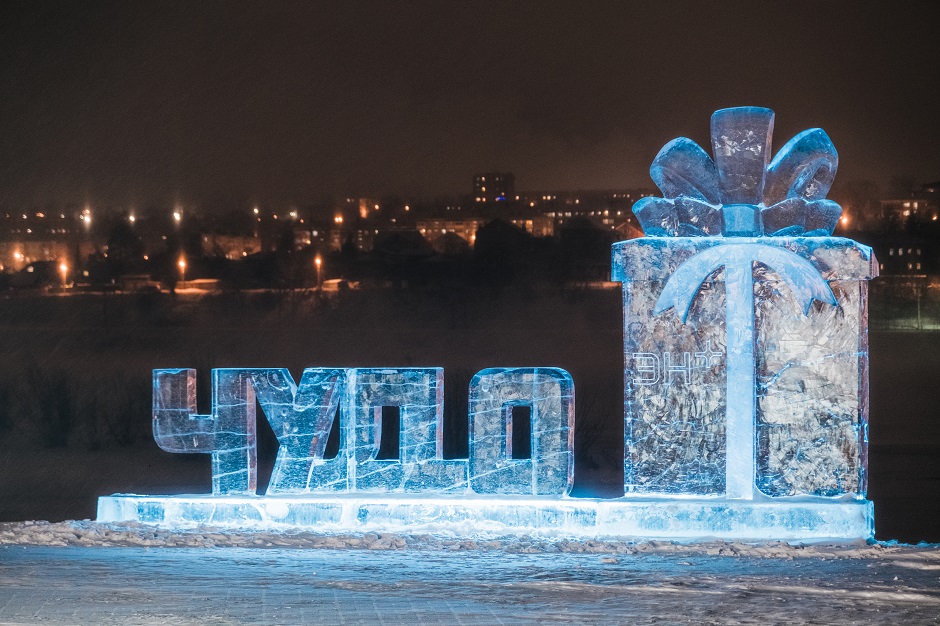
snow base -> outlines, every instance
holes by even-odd
[[[635,538],[673,540],[717,539],[751,541],[779,540],[783,541],[868,540],[874,537],[873,504],[869,501],[774,501],[591,499],[395,497],[385,496],[303,496],[287,497],[148,496],[118,494],[98,498],[97,522],[133,521],[168,528],[181,528],[204,525],[226,528],[306,528],[324,532],[444,532],[467,536],[482,534],[536,535],[587,538]]]

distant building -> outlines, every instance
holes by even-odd
[[[18,271],[33,262],[42,261],[54,261],[72,256],[72,252],[67,243],[52,241],[5,241],[0,243],[0,269],[12,271]]]
[[[881,201],[882,214],[891,224],[902,225],[910,223],[936,222],[940,217],[940,181],[923,185],[919,192],[912,193],[907,197],[885,199]]]
[[[440,218],[438,219],[416,220],[416,228],[428,241],[433,242],[439,238],[449,234],[457,235],[464,240],[472,247],[475,243],[477,231],[488,221],[484,219],[460,219]]]
[[[475,203],[491,203],[511,200],[515,199],[515,175],[507,172],[487,172],[473,175],[473,198]]]
[[[638,200],[653,193],[645,189],[630,189],[626,190],[533,192],[525,195],[521,204],[552,218],[556,228],[563,226],[572,218],[588,218],[602,228],[613,231],[626,229],[624,235],[632,229],[642,232],[632,210],[633,204]]]
[[[879,262],[879,271],[882,276],[921,276],[935,271],[932,247],[929,241],[921,237],[904,233],[884,233],[866,236],[862,235],[875,251],[875,255]]]
[[[555,229],[554,230],[555,221],[553,217],[546,215],[536,215],[524,217],[507,219],[509,222],[521,229],[536,237],[550,237],[554,235]]]
[[[262,251],[261,239],[256,237],[214,234],[204,234],[202,238],[202,253],[207,256],[223,257],[230,260],[237,260]]]

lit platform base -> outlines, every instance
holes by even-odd
[[[120,494],[99,498],[97,516],[99,522],[133,521],[165,527],[183,528],[201,525],[244,529],[279,528],[308,529],[320,532],[452,533],[459,536],[523,534],[580,538],[640,538],[689,541],[699,539],[813,541],[869,539],[873,537],[873,504],[868,501],[764,501],[756,502],[703,500],[496,498],[474,497],[454,498],[375,495],[270,497],[146,496]]]

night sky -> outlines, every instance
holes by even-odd
[[[930,5],[798,2],[575,2],[453,3],[448,1],[368,3],[168,2],[148,3],[122,1],[90,3],[5,2],[0,10],[0,207],[56,202],[122,206],[174,202],[202,205],[304,203],[324,194],[445,194],[469,192],[472,172],[499,168],[515,172],[521,190],[649,187],[648,164],[664,142],[683,134],[707,146],[709,115],[719,107],[762,104],[777,111],[775,146],[807,127],[825,127],[840,152],[840,180],[871,179],[883,186],[899,174],[924,182],[940,179],[940,107],[935,93],[940,72],[940,44]]]

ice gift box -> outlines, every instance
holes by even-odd
[[[651,175],[666,197],[642,199],[633,208],[647,236],[613,245],[613,279],[623,283],[625,374],[625,491],[627,495],[699,496],[749,500],[793,497],[865,500],[868,398],[867,281],[878,274],[871,249],[850,240],[831,236],[842,210],[826,197],[837,167],[837,151],[822,129],[807,130],[794,137],[770,160],[773,112],[759,107],[721,109],[711,118],[714,161],[693,141],[681,137],[664,146],[652,164]]]

